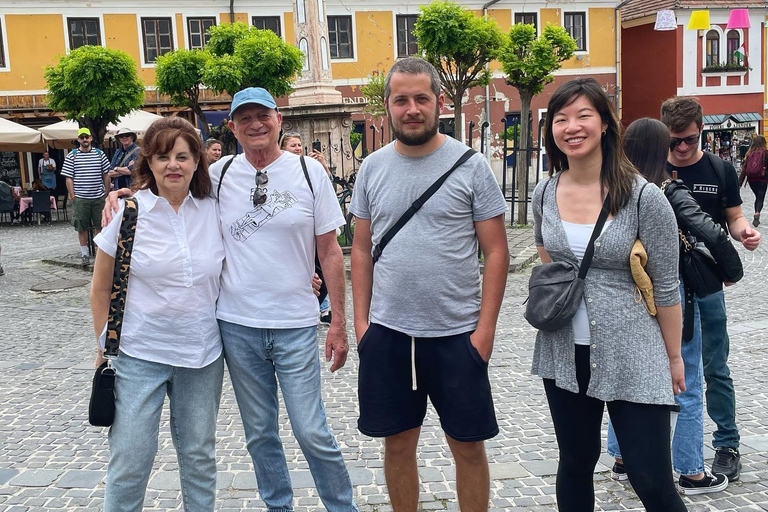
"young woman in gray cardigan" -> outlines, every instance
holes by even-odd
[[[593,471],[601,452],[601,422],[606,403],[622,450],[625,467],[637,495],[649,512],[675,512],[687,510],[669,477],[671,472],[669,411],[674,395],[684,389],[684,370],[680,352],[682,321],[678,283],[678,256],[677,227],[673,211],[661,191],[653,186],[642,188],[645,182],[622,153],[619,123],[609,99],[595,79],[576,79],[561,86],[549,101],[544,141],[550,160],[550,178],[539,183],[532,198],[536,243],[542,262],[566,260],[580,262],[607,194],[610,198],[609,218],[596,242],[593,260],[586,277],[583,301],[572,323],[556,331],[538,331],[533,359],[533,373],[542,377],[555,429],[560,455],[556,486],[559,511],[594,511]],[[657,313],[653,318],[633,297],[634,285],[629,266],[630,249],[638,237],[648,252],[647,272],[652,279]]]

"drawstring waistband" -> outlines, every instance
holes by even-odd
[[[415,339],[412,335],[411,340],[411,368],[412,386],[412,390],[415,391],[417,390],[417,379],[416,375],[415,356]]]

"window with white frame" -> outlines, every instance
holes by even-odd
[[[417,39],[414,32],[415,28],[415,24],[419,15],[396,15],[397,35],[397,45],[398,57],[406,57],[418,54],[418,48]]]
[[[514,24],[528,24],[532,25],[537,29],[537,13],[531,12],[521,12],[514,14]]]
[[[352,16],[327,16],[329,39],[330,55],[332,59],[338,59],[353,58],[352,20]]]
[[[716,65],[720,64],[720,35],[718,31],[714,30],[709,30],[706,35],[705,45],[706,66]]]
[[[210,38],[207,32],[211,27],[216,26],[216,21],[214,17],[197,17],[187,19],[189,42],[189,49],[194,49],[203,50]]]
[[[586,43],[587,39],[586,28],[586,12],[566,12],[564,15],[564,27],[568,33],[576,42],[576,51],[586,51]]]
[[[101,39],[99,18],[68,18],[67,21],[69,41],[69,46],[70,50],[74,50],[80,47],[88,45],[101,46]]]
[[[741,63],[740,59],[735,54],[736,50],[738,50],[741,45],[740,36],[739,31],[731,29],[727,32],[726,37],[726,49],[727,63],[731,64],[737,64],[737,65]]]
[[[154,63],[159,56],[173,50],[172,23],[171,18],[142,18],[142,32],[144,51],[144,57],[145,63]]]
[[[252,16],[252,25],[256,28],[260,30],[269,30],[275,33],[276,35],[281,36],[280,16]]]

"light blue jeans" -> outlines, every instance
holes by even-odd
[[[685,368],[685,380],[686,390],[674,398],[680,406],[681,410],[678,416],[672,443],[673,470],[680,475],[695,475],[704,471],[703,394],[702,333],[700,312],[698,304],[694,304],[694,336],[689,342],[682,341],[681,352]],[[612,425],[609,420],[607,447],[607,453],[616,458],[621,458],[619,446]],[[683,308],[691,305],[685,303],[684,293],[681,286],[682,304]]]
[[[326,296],[322,303],[320,304],[319,309],[321,313],[326,312],[330,309],[330,304],[329,297],[327,294]]]
[[[321,393],[320,367],[316,326],[292,329],[266,329],[252,328],[219,320],[227,365],[244,425],[248,450],[251,455],[261,497],[270,512],[288,512],[293,510],[293,491],[281,440],[278,421],[279,409],[277,389],[278,381],[294,434],[307,461],[319,495],[326,509],[331,512],[346,512],[357,511],[353,498],[352,486],[342,454],[328,426]]]
[[[104,512],[138,512],[142,510],[146,488],[157,450],[159,425],[165,396],[169,396],[171,436],[177,453],[184,510],[191,512],[213,512],[216,492],[216,463],[215,458],[216,420],[221,395],[224,363],[223,357],[200,369],[178,367],[137,359],[121,353],[114,364],[117,373],[115,391],[117,397],[115,419],[109,431],[110,458],[107,473],[104,506]]]

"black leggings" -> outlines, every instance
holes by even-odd
[[[766,191],[768,187],[768,183],[764,182],[756,181],[748,181],[749,185],[755,195],[755,202],[754,209],[755,213],[760,213],[763,207]]]
[[[593,472],[601,452],[601,428],[604,402],[586,395],[590,374],[590,346],[576,345],[576,372],[580,392],[576,394],[556,387],[554,380],[544,379],[544,384],[559,446],[559,463],[556,484],[557,501],[560,512],[592,512],[594,508]],[[648,512],[679,512],[687,510],[674,485],[672,474],[670,447],[670,410],[669,406],[644,404],[622,401],[607,402],[607,405],[622,452],[623,462],[633,488]]]

